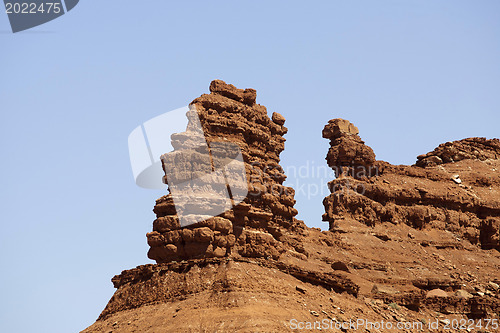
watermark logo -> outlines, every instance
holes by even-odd
[[[167,183],[181,226],[185,226],[199,222],[218,215],[232,208],[244,200],[248,193],[248,185],[246,175],[245,165],[240,147],[236,144],[227,140],[212,141],[208,144],[195,106],[193,105],[171,111],[151,119],[134,129],[129,136],[128,141],[129,152],[132,170],[136,184],[140,187],[154,189],[163,189]]]
[[[51,0],[47,1],[41,0],[4,0],[5,8],[6,13],[8,16],[13,33],[29,29],[53,20],[63,15],[73,9],[78,4],[79,0]]]

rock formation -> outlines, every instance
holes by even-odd
[[[459,237],[479,245],[482,249],[500,248],[499,238],[500,216],[500,193],[496,192],[500,184],[500,143],[499,139],[471,138],[442,144],[432,152],[419,156],[415,166],[395,166],[382,161],[376,161],[373,152],[359,137],[357,128],[346,120],[336,119],[330,121],[323,131],[323,137],[330,139],[331,147],[326,158],[329,166],[336,170],[349,165],[354,172],[339,174],[337,178],[328,184],[332,194],[324,199],[325,212],[323,219],[330,223],[330,229],[334,229],[337,220],[343,219],[347,216],[372,226],[377,223],[390,222],[396,224],[403,223],[418,229],[429,227],[454,233]]]
[[[496,139],[489,140],[485,138],[468,138],[462,140],[444,143],[439,145],[435,150],[426,154],[418,156],[416,165],[422,167],[439,165],[440,164],[457,162],[466,159],[485,161],[491,159],[500,159],[500,140]]]
[[[284,150],[285,118],[276,112],[269,118],[265,107],[256,103],[256,91],[252,89],[240,89],[216,79],[210,85],[210,94],[205,94],[190,103],[191,110],[187,115],[189,123],[185,132],[172,135],[172,144],[175,150],[162,156],[164,171],[171,164],[181,161],[184,165],[176,167],[179,172],[172,173],[167,180],[171,188],[173,182],[179,182],[192,179],[194,173],[209,173],[230,164],[233,157],[241,151],[247,180],[237,179],[230,180],[233,198],[235,192],[243,193],[242,201],[231,209],[214,212],[220,193],[226,191],[227,179],[217,180],[214,176],[203,182],[194,185],[203,189],[199,192],[174,204],[172,193],[157,200],[154,210],[157,217],[153,224],[153,232],[147,234],[150,250],[147,256],[159,263],[189,259],[232,256],[277,258],[285,249],[300,249],[300,244],[292,239],[289,231],[303,227],[303,222],[293,219],[297,212],[294,206],[294,189],[282,185],[286,177],[279,163],[279,154]],[[204,215],[188,216],[200,222],[183,227],[176,210],[192,204],[202,196],[202,206],[190,210]],[[237,172],[228,171],[223,177],[240,176]],[[202,128],[197,129],[195,125],[198,118]],[[206,150],[210,150],[212,163]]]
[[[432,152],[418,157],[417,166],[395,166],[376,159],[373,150],[362,141],[356,127],[346,120],[334,119],[326,125],[322,135],[331,141],[326,162],[336,171],[336,178],[328,184],[332,193],[324,199],[325,213],[322,218],[329,222],[329,231],[306,227],[295,218],[293,190],[282,185],[285,176],[279,164],[279,155],[284,146],[284,118],[275,112],[270,120],[265,108],[255,103],[255,90],[241,90],[218,80],[210,85],[211,93],[195,99],[187,115],[189,122],[186,131],[172,136],[174,151],[162,157],[166,181],[173,192],[157,200],[154,210],[157,217],[147,238],[151,247],[148,256],[158,262],[126,270],[111,279],[116,291],[96,322],[83,332],[281,332],[318,330],[315,323],[328,324],[326,331],[393,332],[464,332],[457,323],[485,332],[497,331],[500,317],[500,258],[499,235],[500,203],[500,158],[499,141],[474,138],[443,144]],[[222,193],[228,193],[232,206],[226,211],[215,215]],[[176,193],[178,185],[195,179],[188,188]],[[392,324],[393,329],[378,329],[381,322]],[[238,159],[240,151],[243,164],[230,162]],[[168,167],[172,164],[179,166],[172,171]],[[237,196],[248,191],[244,199]]]
[[[363,142],[358,134],[360,130],[348,121],[343,119],[332,119],[325,127],[322,133],[324,138],[330,139],[330,143],[331,147],[328,152],[326,159],[328,165],[335,171],[336,177],[343,175],[350,175],[356,178],[370,174],[377,171],[374,167],[375,157],[374,151]]]

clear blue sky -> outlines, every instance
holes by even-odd
[[[1,220],[0,332],[76,332],[92,324],[114,291],[110,278],[124,270],[149,262],[145,234],[152,230],[154,200],[163,193],[135,186],[128,158],[127,136],[136,126],[155,116],[188,104],[192,99],[207,91],[210,80],[218,78],[242,88],[251,87],[258,90],[258,102],[286,116],[289,131],[282,159],[283,167],[322,166],[329,145],[320,132],[329,119],[343,117],[358,125],[361,137],[374,149],[378,158],[397,164],[413,164],[417,155],[430,151],[440,143],[472,136],[498,137],[500,115],[500,1],[459,1],[455,0],[317,1],[152,1],[82,1],[70,13],[44,25],[22,33],[11,34],[6,14],[0,12],[0,80]],[[300,193],[296,198],[300,217],[310,226],[327,228],[321,221],[323,194]],[[289,183],[321,184],[322,179],[289,177]]]

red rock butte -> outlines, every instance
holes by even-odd
[[[150,249],[147,256],[157,262],[126,270],[111,279],[116,291],[95,323],[82,332],[291,332],[301,328],[316,328],[315,323],[328,323],[327,331],[346,323],[364,321],[355,330],[350,326],[342,331],[380,332],[377,324],[390,322],[397,332],[462,332],[460,324],[485,332],[500,331],[500,143],[499,139],[471,138],[442,144],[433,151],[418,157],[414,166],[396,165],[377,160],[374,151],[361,139],[358,127],[344,119],[331,119],[322,132],[323,137],[331,141],[326,160],[337,176],[328,185],[331,193],[323,200],[328,231],[308,227],[296,217],[294,190],[282,184],[286,177],[279,163],[279,155],[284,150],[285,118],[275,111],[270,118],[265,107],[256,103],[256,90],[240,89],[216,79],[210,85],[210,94],[204,94],[191,103],[186,131],[172,135],[174,151],[163,156],[166,182],[187,177],[183,171],[167,177],[168,161],[200,161],[208,149],[221,153],[216,148],[228,143],[240,149],[243,159],[246,182],[236,179],[232,184],[248,193],[243,200],[221,214],[211,214],[219,189],[209,182],[201,185],[205,190],[201,206],[189,212],[196,223],[180,227],[179,212],[184,212],[189,202],[174,205],[172,192],[158,199],[154,208],[156,219],[147,238]],[[202,134],[209,148],[193,148],[194,138]],[[197,131],[192,121],[196,118],[200,120],[202,131]],[[208,169],[217,168],[217,159],[212,159]]]

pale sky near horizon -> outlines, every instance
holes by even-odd
[[[221,79],[240,88],[256,88],[257,102],[283,115],[289,130],[281,164],[285,170],[303,170],[288,178],[288,185],[296,187],[298,216],[310,227],[328,228],[321,220],[325,183],[331,179],[312,176],[312,170],[323,169],[329,141],[321,138],[321,130],[330,118],[345,118],[357,125],[363,140],[373,148],[378,158],[396,164],[414,164],[417,155],[428,152],[443,142],[476,136],[500,137],[500,1],[491,0],[467,1],[461,0],[299,1],[183,1],[81,1],[71,12],[47,24],[12,35],[6,14],[0,12],[0,109],[1,186],[0,281],[2,300],[0,314],[0,332],[78,332],[94,322],[114,292],[110,279],[123,270],[148,263],[146,233],[152,230],[154,202],[164,192],[142,189],[134,185],[126,141],[130,132],[148,119],[183,106],[207,91],[211,79]]]

